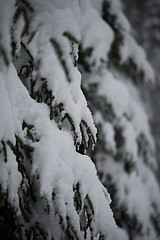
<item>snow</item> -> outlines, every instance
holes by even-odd
[[[97,85],[96,98],[103,97],[104,101],[112,106],[114,115],[112,120],[106,120],[102,111],[98,109],[93,113],[96,124],[102,125],[106,153],[97,153],[98,162],[97,167],[103,175],[103,182],[107,181],[107,174],[113,175],[113,181],[117,188],[116,194],[119,206],[125,205],[130,216],[136,215],[145,232],[149,226],[151,214],[155,214],[151,204],[159,205],[159,188],[155,178],[149,168],[153,164],[156,170],[154,155],[154,145],[148,125],[148,119],[139,99],[135,97],[132,91],[127,84],[117,77],[107,67],[109,53],[115,36],[112,28],[102,19],[100,10],[102,2],[80,0],[74,2],[70,0],[62,1],[56,0],[52,1],[28,0],[34,10],[25,7],[30,21],[28,32],[22,37],[22,33],[26,19],[21,15],[13,27],[11,21],[15,11],[14,1],[7,0],[0,11],[0,20],[5,23],[0,27],[0,48],[5,50],[9,61],[8,66],[1,58],[0,79],[0,108],[1,112],[0,125],[0,183],[3,192],[8,193],[8,200],[18,213],[18,220],[24,224],[24,229],[31,227],[33,223],[39,222],[48,235],[48,239],[55,238],[64,238],[64,233],[60,226],[59,221],[65,230],[69,227],[72,234],[76,233],[78,239],[85,239],[81,227],[81,223],[85,224],[88,213],[91,229],[87,228],[87,239],[92,238],[96,240],[101,235],[106,239],[115,240],[128,239],[126,232],[117,227],[110,207],[111,199],[107,190],[98,179],[95,165],[88,156],[78,153],[76,147],[82,143],[84,136],[87,147],[90,140],[95,144],[97,131],[85,98],[81,89],[81,77],[85,90],[89,90],[90,85]],[[119,1],[111,1],[111,8],[123,28],[124,44],[121,49],[121,64],[125,63],[131,57],[145,73],[147,77],[153,79],[153,73],[144,53],[130,35],[130,27],[128,22],[121,11],[121,5]],[[32,185],[38,202],[31,202],[32,217],[26,227],[19,201],[22,196],[22,191],[28,187],[28,181]],[[35,81],[34,92],[41,92],[44,78],[48,90],[54,98],[50,105],[44,101],[45,93],[43,93],[42,102],[37,102],[31,94],[31,80]],[[76,63],[79,56],[79,43],[83,52],[92,47],[91,55],[86,57],[85,61],[89,64],[91,73],[85,73],[84,69],[81,74]],[[131,173],[124,172],[125,159],[116,162],[114,158],[119,151],[132,156],[135,167]],[[144,159],[139,155],[137,140],[143,134],[148,144],[148,161],[144,168]],[[123,148],[118,150],[115,136],[117,127],[121,129],[124,142]],[[20,71],[23,65],[28,65],[29,60],[33,61],[33,70],[26,78]],[[10,32],[12,26],[13,36],[16,46],[16,55],[12,60]],[[50,107],[54,109],[62,103],[62,109],[57,117],[50,118]],[[15,153],[15,145],[18,138],[22,145],[20,149],[23,156],[18,159]],[[23,128],[24,122],[30,126],[33,136],[29,138],[27,126]],[[31,148],[31,160],[24,151],[26,146]],[[64,117],[68,114],[73,124],[71,127]],[[77,194],[80,207],[76,208],[76,200]],[[20,163],[24,167],[25,177],[20,168]],[[76,143],[74,139],[73,128],[76,135]],[[5,11],[9,11],[8,16]]]

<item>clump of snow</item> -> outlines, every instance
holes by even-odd
[[[148,62],[146,58],[146,55],[144,51],[136,42],[133,38],[128,32],[124,32],[123,34],[124,38],[122,47],[120,48],[121,62],[122,64],[126,62],[130,59],[134,59],[133,60],[136,64],[138,67],[138,69],[142,70],[144,73],[146,81],[147,80],[153,81],[155,76],[154,77],[154,72],[151,66]]]
[[[99,124],[101,124],[103,129],[102,128],[105,138],[105,146],[108,151],[113,153],[114,155],[116,152],[116,145],[115,141],[114,137],[115,139],[115,134],[114,129],[111,123],[109,122],[104,121],[102,116],[101,116],[100,112],[96,112],[94,116],[95,123],[98,125]]]
[[[82,17],[80,27],[81,27],[82,39],[82,51],[87,51],[85,50],[91,49],[91,52],[89,56],[86,56],[88,64],[89,64],[91,68],[95,70],[95,71],[99,69],[102,64],[102,62],[107,62],[108,60],[108,54],[110,50],[114,37],[114,35],[113,31],[109,25],[104,21],[102,19],[98,13],[89,2],[84,2],[83,0],[82,9]],[[96,31],[96,36],[95,34]]]

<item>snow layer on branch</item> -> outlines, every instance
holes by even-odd
[[[42,1],[35,1],[33,6],[34,10],[30,27],[30,32],[32,33],[37,32],[29,45],[27,44],[28,38],[24,39],[24,43],[27,47],[35,61],[40,62],[39,70],[34,72],[35,77],[46,79],[48,90],[52,92],[54,98],[53,105],[63,104],[63,109],[60,121],[68,113],[71,119],[72,119],[77,137],[77,143],[81,143],[82,137],[80,128],[81,120],[86,123],[93,135],[93,138],[96,139],[96,129],[93,122],[92,117],[81,89],[81,76],[77,68],[73,63],[73,57],[76,62],[78,59],[78,42],[80,39],[80,28],[76,16],[78,9],[77,4],[76,6],[72,5],[73,11],[69,8],[71,4],[70,1],[62,6],[59,6],[57,2],[50,2],[47,4]],[[35,89],[39,89],[42,83],[39,79],[36,83]]]
[[[57,105],[62,102],[64,109],[62,113],[62,118],[67,112],[73,120],[76,130],[76,132],[79,137],[79,142],[81,142],[81,134],[79,126],[82,119],[86,122],[93,133],[95,138],[96,134],[96,130],[94,125],[93,122],[91,114],[87,106],[87,103],[85,98],[81,90],[81,75],[77,68],[70,66],[70,70],[72,68],[72,80],[70,84],[67,80],[66,82],[66,77],[64,72],[54,51],[50,44],[48,44],[42,52],[43,59],[41,60],[40,76],[46,79],[47,79],[48,89],[53,91],[52,92],[53,96],[55,96],[55,101],[54,99],[53,104]],[[67,47],[67,43],[65,46]],[[69,63],[69,58],[68,61]]]

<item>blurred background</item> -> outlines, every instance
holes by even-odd
[[[124,7],[124,11],[131,24],[132,28],[132,33],[136,39],[139,44],[145,49],[148,59],[152,66],[155,72],[156,78],[156,84],[148,87],[142,86],[141,92],[148,114],[150,117],[150,121],[153,137],[154,135],[156,146],[156,153],[160,169],[160,1],[158,0],[123,0]],[[160,174],[158,177],[160,183]]]

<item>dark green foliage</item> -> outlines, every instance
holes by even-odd
[[[0,58],[2,56],[4,61],[7,67],[8,66],[9,66],[10,61],[9,57],[8,57],[6,52],[2,46],[0,46]]]
[[[2,190],[0,187],[0,239],[3,240],[14,240],[21,239],[21,233],[20,228],[17,224],[17,222],[15,210],[7,200],[7,194],[5,198],[4,196],[5,194]]]
[[[127,213],[127,210],[125,206],[121,206],[120,209],[118,206],[118,211],[114,210],[114,212],[116,216],[115,216],[117,223],[120,227],[126,226],[126,229],[129,234],[129,238],[130,240],[134,239],[134,236],[135,232],[141,235],[141,234],[143,235],[142,229],[142,225],[138,222],[136,215],[134,215],[132,216]],[[113,207],[116,208],[116,206]],[[126,224],[127,222],[127,226]]]
[[[82,208],[82,204],[81,195],[79,191],[80,189],[80,185],[78,182],[74,188],[73,187],[74,194],[75,192],[74,197],[74,202],[75,208],[78,214],[80,212]]]
[[[68,237],[70,238],[68,239],[75,240],[80,240],[80,239],[77,234],[76,230],[75,230],[73,225],[71,221],[70,220],[69,216],[66,217],[67,223],[67,228],[65,232]]]
[[[115,136],[116,148],[118,149],[122,148],[125,142],[125,140],[123,136],[123,129],[119,127],[115,127]]]
[[[70,32],[64,32],[63,35],[68,38],[69,41],[77,44],[78,46],[79,42]]]
[[[64,32],[63,36],[64,35],[69,41],[71,46],[71,52],[70,53],[73,60],[73,64],[76,68],[77,64],[77,59],[75,54],[74,45],[79,45],[79,41],[69,32]]]
[[[81,121],[84,126],[85,126],[86,130],[86,131],[90,137],[93,145],[94,143],[95,145],[96,141],[93,135],[91,130],[88,126],[86,122],[83,120]]]
[[[139,156],[143,158],[143,160],[146,164],[150,165],[151,169],[153,166],[151,166],[150,161],[150,157],[154,155],[154,154],[150,145],[146,137],[142,132],[141,135],[140,133],[137,139],[138,151]]]
[[[7,162],[7,154],[6,145],[4,141],[1,141],[2,146],[2,150],[1,151],[3,154],[4,158],[4,162]]]
[[[64,117],[61,119],[62,124],[63,122],[66,118],[69,122],[71,127],[71,131],[73,132],[74,136],[74,144],[78,146],[81,144],[78,142],[77,143],[78,137],[78,135],[77,135],[74,123],[72,119],[68,113],[65,113]]]
[[[81,46],[80,47],[80,52],[79,59],[79,63],[82,65],[86,72],[90,72],[91,71],[91,67],[89,63],[88,64],[88,59],[92,54],[93,48],[89,48],[85,49],[85,51],[83,50]]]
[[[35,32],[30,32],[30,27],[31,17],[34,12],[34,9],[32,5],[29,1],[25,0],[17,0],[16,3],[16,8],[17,6],[15,13],[13,17],[13,23],[16,24],[22,15],[25,21],[25,24],[21,34],[22,37],[27,35],[27,36],[31,35],[30,36],[28,41],[29,43],[35,34]]]
[[[101,110],[101,113],[105,121],[113,122],[114,121],[116,117],[114,112],[113,107],[109,101],[107,101],[107,97],[105,96],[101,96],[95,97],[96,93],[97,95],[98,84],[94,83],[90,83],[87,88],[82,88],[85,95],[88,101],[89,108],[90,108],[93,113],[97,109]]]
[[[107,0],[105,0],[103,1],[102,12],[102,16],[105,21],[111,26],[114,31],[115,36],[114,37],[114,41],[111,48],[110,54],[109,56],[110,60],[114,62],[114,64],[118,64],[120,61],[120,53],[119,49],[123,44],[123,36],[121,32],[122,31],[121,27],[117,21],[117,19],[115,15],[111,13],[110,4]]]
[[[64,71],[66,75],[66,80],[67,78],[68,82],[71,82],[71,80],[69,72],[66,61],[65,61],[63,57],[63,53],[61,49],[61,47],[57,40],[53,39],[50,40],[50,41],[56,53],[62,67],[62,68]]]
[[[160,220],[159,222],[160,217],[160,213],[159,213],[156,205],[154,203],[153,205],[153,209],[155,210],[155,214],[152,214],[151,217],[151,221],[158,236],[160,236]]]
[[[129,174],[135,170],[135,164],[132,159],[132,156],[129,156],[129,158],[126,158],[124,164],[124,170]]]
[[[29,4],[31,3],[26,0],[18,0],[19,5],[21,3],[23,7],[24,7],[30,11],[30,12],[34,12],[34,10],[31,4]]]
[[[29,240],[27,239],[40,240],[46,240],[47,236],[47,234],[41,226],[39,222],[35,222],[29,230],[26,230],[26,234],[24,235],[26,235],[26,239]]]

